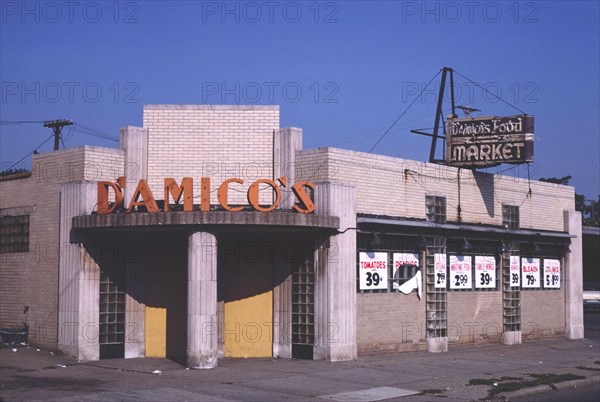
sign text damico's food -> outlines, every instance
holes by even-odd
[[[257,180],[250,185],[247,191],[247,197],[249,204],[254,210],[262,212],[269,212],[277,208],[281,200],[281,187],[288,187],[287,177],[283,176],[276,181],[264,178]],[[119,177],[116,182],[102,181],[98,182],[97,214],[103,214],[112,213],[124,206],[123,192],[126,182],[124,177]],[[169,212],[170,195],[177,204],[183,197],[183,212],[193,211],[193,178],[186,177],[182,179],[180,186],[173,178],[164,178],[164,211]],[[138,183],[132,198],[127,207],[126,211],[131,212],[134,207],[144,207],[147,212],[153,213],[161,211],[145,179],[141,179]],[[308,181],[300,181],[290,186],[298,202],[291,207],[297,212],[307,214],[311,213],[316,209],[307,189],[314,190],[315,185]],[[243,205],[233,206],[228,204],[228,196],[229,186],[233,183],[243,185],[245,180],[237,178],[230,178],[220,183],[217,194],[218,201],[223,209],[234,212],[244,210]],[[200,203],[199,210],[205,212],[210,211],[210,199],[211,187],[210,178],[202,177],[201,182]],[[274,197],[273,201],[268,205],[259,204],[259,193],[261,185],[271,187]],[[114,192],[114,203],[109,203],[109,188]]]
[[[507,117],[485,117],[448,119],[446,126],[446,161],[449,165],[459,167],[487,167],[505,163],[524,163],[533,161],[534,117],[530,115],[519,115]]]

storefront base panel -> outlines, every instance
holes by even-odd
[[[502,343],[502,333],[497,333],[493,336],[485,337],[474,337],[471,335],[466,334],[459,337],[453,337],[452,334],[449,335],[448,344],[450,350],[453,346],[470,344],[473,345],[482,345],[494,343]]]
[[[437,337],[433,338],[427,338],[426,343],[427,347],[427,351],[433,353],[447,352],[448,350],[448,341],[447,337]]]
[[[405,352],[424,351],[427,349],[425,340],[415,343],[381,343],[377,344],[373,343],[357,344],[357,352],[358,356],[370,356],[392,354]]]
[[[526,341],[542,339],[557,338],[562,338],[566,337],[565,329],[553,328],[555,329],[550,328],[542,329],[534,325],[526,326],[526,328],[523,332],[523,340]]]
[[[522,332],[520,331],[505,331],[502,335],[502,343],[506,345],[522,344]]]

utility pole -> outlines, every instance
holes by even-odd
[[[59,142],[62,129],[64,126],[73,125],[73,123],[71,120],[61,119],[60,120],[48,121],[44,122],[44,127],[48,127],[53,129],[54,135],[54,151],[59,150]]]

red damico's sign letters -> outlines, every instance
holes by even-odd
[[[262,212],[270,212],[277,208],[281,200],[281,187],[287,187],[287,177],[283,176],[276,181],[264,178],[257,180],[251,184],[247,191],[247,197],[249,204],[254,210]],[[97,214],[108,214],[114,212],[123,206],[124,200],[122,189],[127,185],[124,177],[119,177],[116,182],[108,181],[98,181]],[[182,178],[181,186],[172,178],[164,178],[164,211],[168,213],[170,197],[178,205],[183,197],[183,212],[189,212],[193,211],[193,179],[189,177]],[[136,207],[144,207],[148,212],[153,213],[160,211],[146,180],[141,178],[138,183],[132,198],[127,207],[127,212],[131,212]],[[298,202],[291,207],[297,212],[307,214],[314,212],[315,206],[306,189],[314,190],[315,186],[311,181],[299,181],[290,187]],[[243,206],[233,206],[228,204],[228,195],[229,187],[233,182],[240,185],[244,184],[244,180],[239,178],[229,178],[221,183],[218,188],[217,197],[219,203],[223,209],[234,212],[244,210]],[[201,177],[200,211],[210,212],[210,178]],[[270,205],[260,205],[259,200],[260,185],[271,187],[275,196]],[[109,200],[109,188],[114,194],[114,201],[111,205]]]

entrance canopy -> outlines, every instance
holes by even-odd
[[[273,211],[268,213],[244,211],[237,212],[223,211],[200,212],[202,211],[184,212],[177,212],[166,212],[146,213],[142,212],[132,213],[100,214],[85,215],[73,217],[72,224],[73,229],[125,229],[142,228],[146,229],[162,227],[174,228],[188,226],[231,226],[249,228],[268,228],[283,227],[297,230],[334,231],[340,227],[339,217],[333,216],[310,214],[300,214],[291,212]]]

